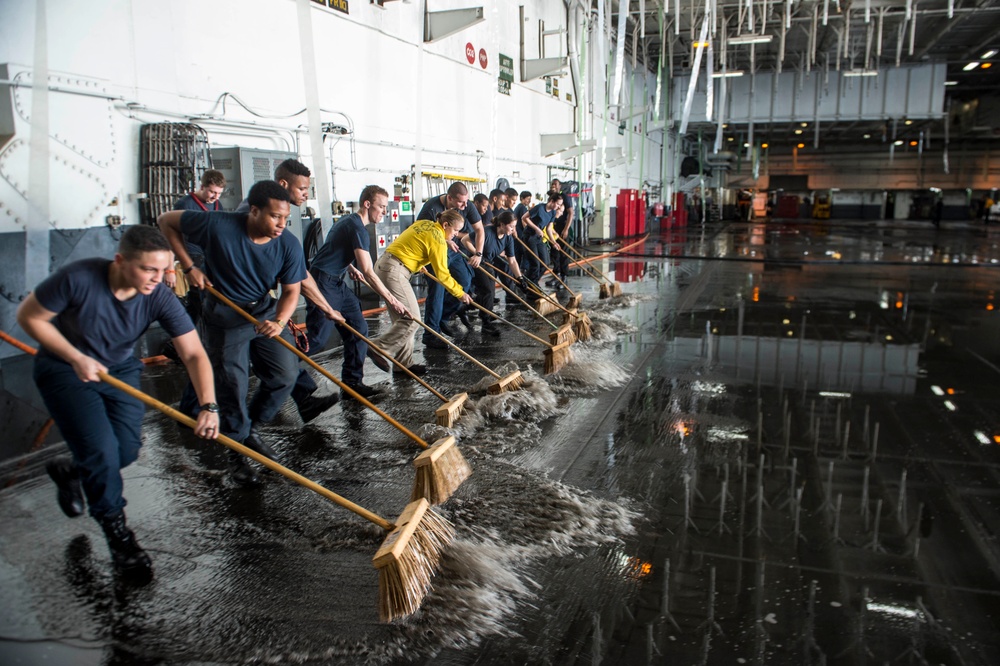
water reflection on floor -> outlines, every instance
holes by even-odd
[[[573,345],[573,361],[554,376],[542,377],[542,346],[511,330],[498,342],[473,330],[457,342],[500,373],[521,368],[531,390],[504,396],[473,395],[465,418],[447,432],[431,424],[439,400],[419,386],[368,367],[366,380],[388,388],[381,407],[428,440],[454,433],[475,473],[440,510],[456,524],[459,536],[420,613],[389,627],[377,622],[372,558],[382,531],[270,472],[260,491],[237,490],[225,479],[223,452],[182,434],[160,414],[148,415],[144,455],[126,476],[130,519],[156,565],[156,582],[140,591],[119,586],[108,571],[106,549],[94,523],[61,517],[47,478],[28,478],[0,494],[0,574],[6,603],[0,608],[0,651],[5,663],[365,663],[532,664],[901,663],[994,664],[1000,656],[1000,407],[1000,333],[995,305],[999,232],[961,224],[935,232],[928,224],[896,223],[744,224],[667,231],[598,266],[624,286],[624,296],[600,301],[595,282],[581,273],[571,279],[594,323],[594,340]],[[417,448],[374,414],[354,404],[341,404],[305,427],[289,406],[264,435],[282,453],[284,464],[390,519],[408,500]],[[476,386],[485,374],[452,353],[427,349],[428,381],[447,396]],[[179,392],[180,372],[169,365],[147,371],[147,390],[170,400]],[[505,315],[541,335],[552,329],[513,306]],[[336,371],[341,360],[335,352],[326,361]]]

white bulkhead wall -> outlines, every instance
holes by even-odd
[[[323,121],[354,128],[353,135],[327,140],[326,168],[334,170],[334,199],[352,202],[365,184],[376,183],[391,190],[394,177],[422,164],[425,169],[485,178],[487,189],[502,175],[516,188],[545,192],[550,167],[574,165],[568,153],[556,158],[541,156],[539,135],[576,132],[578,94],[584,94],[583,139],[594,139],[600,149],[582,156],[583,177],[571,171],[553,171],[563,179],[603,180],[608,197],[621,187],[641,187],[639,179],[660,182],[662,130],[643,138],[653,111],[629,119],[624,136],[617,133],[621,111],[604,123],[604,65],[614,54],[598,55],[595,44],[585,44],[587,92],[574,85],[568,67],[558,78],[559,98],[547,93],[545,79],[520,82],[519,6],[524,6],[526,58],[538,58],[538,20],[549,30],[567,26],[566,4],[555,0],[481,0],[486,20],[433,43],[423,44],[424,2],[386,2],[384,9],[362,0],[351,1],[348,15],[310,2]],[[154,122],[193,122],[205,128],[212,146],[243,146],[297,151],[315,169],[308,136],[296,0],[176,0],[160,3],[135,0],[94,0],[85,4],[44,1],[49,79],[49,137],[50,225],[61,229],[102,226],[107,215],[121,215],[126,223],[138,223],[139,126]],[[11,214],[0,214],[0,232],[24,231],[30,218],[26,185],[30,162],[32,75],[36,68],[37,2],[0,3],[0,65],[8,65],[6,81],[17,80],[22,86],[0,86],[0,97],[10,109],[12,137],[0,149],[0,197]],[[637,110],[655,94],[656,75],[633,75],[629,61],[622,101]],[[500,53],[514,59],[514,80],[509,97],[497,92]],[[606,169],[594,169],[602,148],[620,149],[627,158]],[[567,54],[566,34],[546,36],[546,56]],[[441,0],[431,3],[431,11],[464,8],[469,2]],[[470,64],[466,58],[466,45],[471,43],[477,57]],[[486,68],[479,62],[479,49],[486,50]],[[570,20],[582,21],[582,14],[573,11]]]

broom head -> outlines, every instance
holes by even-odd
[[[439,565],[442,553],[454,538],[454,528],[450,523],[434,511],[424,498],[407,505],[374,557],[372,562],[379,572],[379,609],[380,619],[385,622],[410,615],[418,609],[431,584],[431,580]]]
[[[556,330],[549,333],[550,345],[556,346],[563,343],[567,343],[572,344],[577,340],[577,336],[574,330],[573,325],[569,323],[565,323]]]
[[[614,282],[611,287],[612,291],[612,296],[617,297],[622,295],[622,288],[620,283]]]
[[[569,309],[579,308],[581,304],[582,298],[582,294],[576,294],[570,297],[566,307]]]
[[[524,379],[518,370],[498,380],[489,386],[487,392],[493,395],[518,390],[524,385]]]
[[[454,425],[463,413],[464,405],[468,397],[467,393],[463,392],[454,396],[435,411],[436,425],[449,428]]]
[[[411,501],[425,498],[432,504],[440,504],[447,500],[471,473],[471,469],[456,445],[454,436],[448,436],[437,441],[418,456],[414,462],[416,469],[416,476]]]
[[[579,313],[574,322],[574,328],[577,339],[582,342],[589,341],[592,337],[592,323],[588,315],[584,311],[583,313]]]
[[[599,290],[599,299],[606,299],[612,296],[611,287],[606,283],[601,283]]]
[[[542,315],[546,315],[555,312],[559,310],[557,297],[554,293],[547,298],[541,297],[535,300],[533,304],[534,309],[538,311]]]
[[[566,342],[552,347],[544,351],[544,365],[543,374],[548,375],[556,372],[568,363],[570,359],[570,343]]]
[[[564,313],[563,320],[563,324],[575,324],[580,317],[580,315],[577,309],[567,309]]]

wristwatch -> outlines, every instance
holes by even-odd
[[[190,266],[182,269],[182,273],[186,275],[190,273],[196,267],[195,263]]]
[[[219,408],[218,404],[213,402],[209,402],[204,404],[200,406],[200,409],[211,413],[219,413]]]
[[[483,255],[483,253],[481,252],[476,252],[475,251],[474,256],[478,257],[482,257]]]

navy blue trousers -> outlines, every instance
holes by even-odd
[[[140,430],[144,411],[144,404],[122,391],[103,382],[82,382],[70,364],[46,354],[39,354],[34,361],[34,379],[48,411],[65,439],[70,450],[88,502],[90,513],[96,520],[120,512],[125,506],[121,470],[136,460],[141,446]],[[138,389],[143,363],[133,357],[108,369],[109,374]]]
[[[456,314],[461,306],[461,302],[450,294],[446,295],[444,288],[434,280],[426,279],[427,289],[425,304],[424,322],[433,330],[440,332],[440,321],[449,319]],[[472,281],[472,271],[464,254],[449,250],[448,259],[448,268],[451,275],[462,287],[465,292],[470,292]],[[435,336],[425,331],[423,337],[424,342]],[[428,272],[434,273],[428,265]]]
[[[306,324],[310,356],[324,349],[335,326],[343,342],[344,357],[341,375],[342,381],[348,384],[360,384],[363,380],[363,371],[367,350],[367,342],[356,337],[345,328],[329,319],[319,308],[309,302],[307,306]],[[340,312],[348,324],[362,335],[368,338],[368,326],[361,309],[360,302],[344,281],[319,270],[311,270],[318,287],[332,308]],[[317,389],[317,385],[306,368],[301,368],[291,395],[297,403],[310,395]]]
[[[531,253],[525,251],[523,259],[525,263],[524,272],[533,282],[537,282],[546,269]],[[541,260],[544,264],[548,265],[549,260],[548,247],[542,240],[540,235],[534,234],[525,242],[528,246]]]
[[[265,423],[274,418],[283,403],[291,393],[298,373],[298,357],[280,344],[277,340],[258,335],[253,325],[228,306],[208,295],[204,304],[205,347],[213,367],[217,399],[220,409],[220,427],[222,433],[242,443],[249,434],[251,423]],[[259,321],[275,319],[275,301],[268,296],[263,301],[248,311]],[[247,406],[250,363],[260,383],[257,391]],[[287,329],[281,334],[288,342],[293,342]]]

